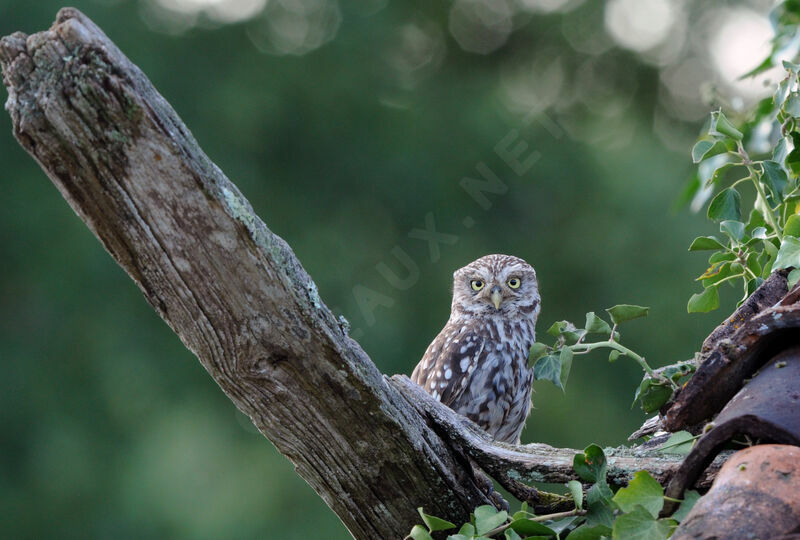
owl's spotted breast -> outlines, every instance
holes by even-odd
[[[533,268],[521,259],[509,256],[494,255],[483,257],[454,273],[454,296],[450,319],[428,348],[412,375],[412,379],[434,397],[461,414],[471,419],[500,441],[517,443],[531,406],[532,371],[527,367],[528,351],[535,338],[534,326],[539,310],[538,286]]]

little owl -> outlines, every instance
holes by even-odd
[[[412,380],[444,404],[477,423],[498,441],[519,444],[520,435],[531,407],[532,371],[527,365],[529,350],[535,339],[534,327],[540,310],[540,299],[535,270],[522,259],[513,256],[494,254],[480,258],[454,273],[453,298],[449,320],[427,349],[412,375]]]

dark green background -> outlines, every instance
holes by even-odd
[[[693,236],[715,232],[703,217],[670,208],[693,169],[687,152],[703,122],[672,119],[659,102],[659,69],[616,47],[596,57],[573,50],[561,35],[563,26],[582,23],[602,27],[602,14],[586,5],[566,15],[536,15],[523,20],[506,45],[486,57],[463,52],[447,33],[447,2],[395,2],[369,17],[353,3],[341,3],[342,23],[335,40],[302,57],[261,54],[247,39],[246,24],[208,25],[175,36],[157,32],[143,24],[137,2],[75,1],[147,75],[179,113],[207,153],[241,189],[271,229],[287,240],[317,283],[323,300],[361,331],[360,343],[384,373],[409,373],[448,316],[451,273],[455,269],[486,253],[510,253],[523,257],[537,268],[543,300],[539,334],[558,318],[583,322],[584,313],[624,302],[651,306],[651,317],[623,328],[623,341],[659,366],[689,357],[732,304],[709,316],[686,315],[686,299],[700,288],[691,280],[704,269],[702,257],[685,251]],[[36,164],[15,142],[5,113],[0,126],[0,537],[190,537],[347,538],[346,530],[280,454],[236,410],[66,204]],[[576,358],[566,395],[547,383],[537,383],[533,413],[522,440],[574,447],[621,444],[646,416],[629,406],[641,371],[629,360],[610,364],[600,355]],[[560,58],[571,75],[546,113],[559,131],[546,130],[538,120],[524,127],[521,116],[504,106],[502,86],[507,67],[542,49]],[[440,26],[446,48],[444,60],[411,88],[402,85],[387,66],[387,51],[401,25],[421,18]],[[52,23],[58,2],[0,2],[0,34],[41,31]],[[479,161],[488,164],[508,186],[506,195],[490,195],[492,207],[485,211],[458,186],[462,176],[474,176]],[[520,178],[493,153],[494,145],[513,128],[542,158]],[[390,251],[400,245],[420,267],[420,281],[405,292],[392,289],[374,269],[382,261],[399,269]],[[425,243],[407,236],[432,212],[439,230],[459,236],[456,245],[441,245],[441,259],[431,263]],[[359,284],[393,298],[393,307],[375,309],[376,324],[369,326],[352,295]],[[581,78],[587,60],[600,67],[587,87]],[[653,133],[657,114],[668,117],[659,137]],[[468,230],[461,221],[469,215],[477,224]]]

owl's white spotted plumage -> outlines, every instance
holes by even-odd
[[[527,362],[530,346],[535,342],[535,323],[540,310],[540,299],[535,270],[521,258],[505,255],[487,255],[454,272],[453,298],[449,320],[428,348],[412,375],[412,380],[445,405],[474,421],[499,441],[517,443],[531,407],[532,370],[528,368]]]

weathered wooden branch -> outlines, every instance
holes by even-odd
[[[493,444],[486,435],[403,380],[386,380],[322,302],[313,283],[288,246],[259,219],[241,193],[207,157],[170,106],[145,77],[89,19],[73,8],[62,9],[50,30],[28,36],[18,32],[0,40],[0,60],[15,137],[37,161],[76,212],[141,289],[148,301],[194,354],[226,394],[282,452],[357,538],[394,538],[406,532],[417,521],[416,506],[459,523],[475,506],[489,502],[471,474],[466,455],[514,490],[520,480],[559,482],[570,479],[573,451],[535,444],[518,448]],[[610,455],[612,479],[622,484],[635,470],[646,468],[664,482],[679,459],[641,455],[620,450]]]
[[[440,434],[461,453],[468,456],[502,484],[504,479],[528,482],[563,483],[578,478],[572,467],[574,456],[580,451],[573,449],[552,447],[546,444],[536,443],[518,446],[495,442],[477,425],[447,408],[439,406],[438,402],[404,376],[395,376],[390,379],[405,395],[421,415],[426,416]],[[661,452],[656,449],[643,450],[622,447],[613,449],[605,449],[608,459],[608,482],[624,487],[637,471],[646,470],[662,483],[667,483],[683,460],[683,456]],[[708,468],[695,487],[706,488],[710,486],[714,476],[729,454],[725,454]],[[514,493],[514,486],[504,485],[510,492]]]

